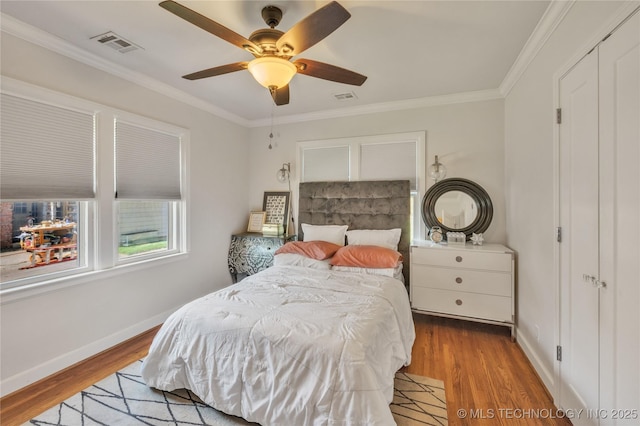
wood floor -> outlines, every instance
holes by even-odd
[[[518,344],[511,341],[509,328],[415,314],[414,318],[416,329],[416,339],[412,353],[412,363],[405,371],[442,380],[445,385],[449,425],[571,425],[570,421],[557,412],[552,399]]]
[[[406,372],[444,380],[448,409],[449,425],[570,425],[570,421],[558,417],[552,400],[517,343],[511,342],[508,328],[415,314],[416,336],[411,363]],[[20,425],[42,412],[145,355],[157,327],[139,336],[30,386],[0,399],[0,423],[4,426]]]

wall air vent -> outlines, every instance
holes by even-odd
[[[342,101],[352,100],[357,98],[356,94],[353,92],[346,92],[344,93],[334,94],[334,96],[337,100]]]
[[[141,47],[127,40],[112,32],[108,32],[103,34],[91,37],[92,40],[95,40],[101,44],[108,46],[116,50],[121,53],[125,53],[140,49],[142,49]]]

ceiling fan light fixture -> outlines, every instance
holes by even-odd
[[[253,59],[248,65],[248,69],[258,83],[267,88],[275,87],[279,89],[289,84],[289,83],[297,71],[296,66],[288,60],[272,56]]]

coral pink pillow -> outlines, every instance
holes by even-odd
[[[324,260],[334,255],[341,246],[327,241],[294,241],[286,243],[275,252],[276,255],[286,253],[302,255],[306,257],[318,260]]]
[[[330,261],[333,266],[347,266],[369,268],[395,268],[399,262],[403,259],[402,254],[394,250],[380,246],[366,245],[348,245],[339,249],[331,259]]]

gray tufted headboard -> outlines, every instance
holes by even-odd
[[[406,286],[409,284],[409,249],[411,237],[410,232],[410,182],[406,180],[386,181],[319,182],[304,182],[299,184],[298,232],[298,240],[304,240],[301,223],[320,225],[349,225],[349,230],[362,229],[384,229],[401,228],[402,232],[398,250],[403,256],[403,272]]]

